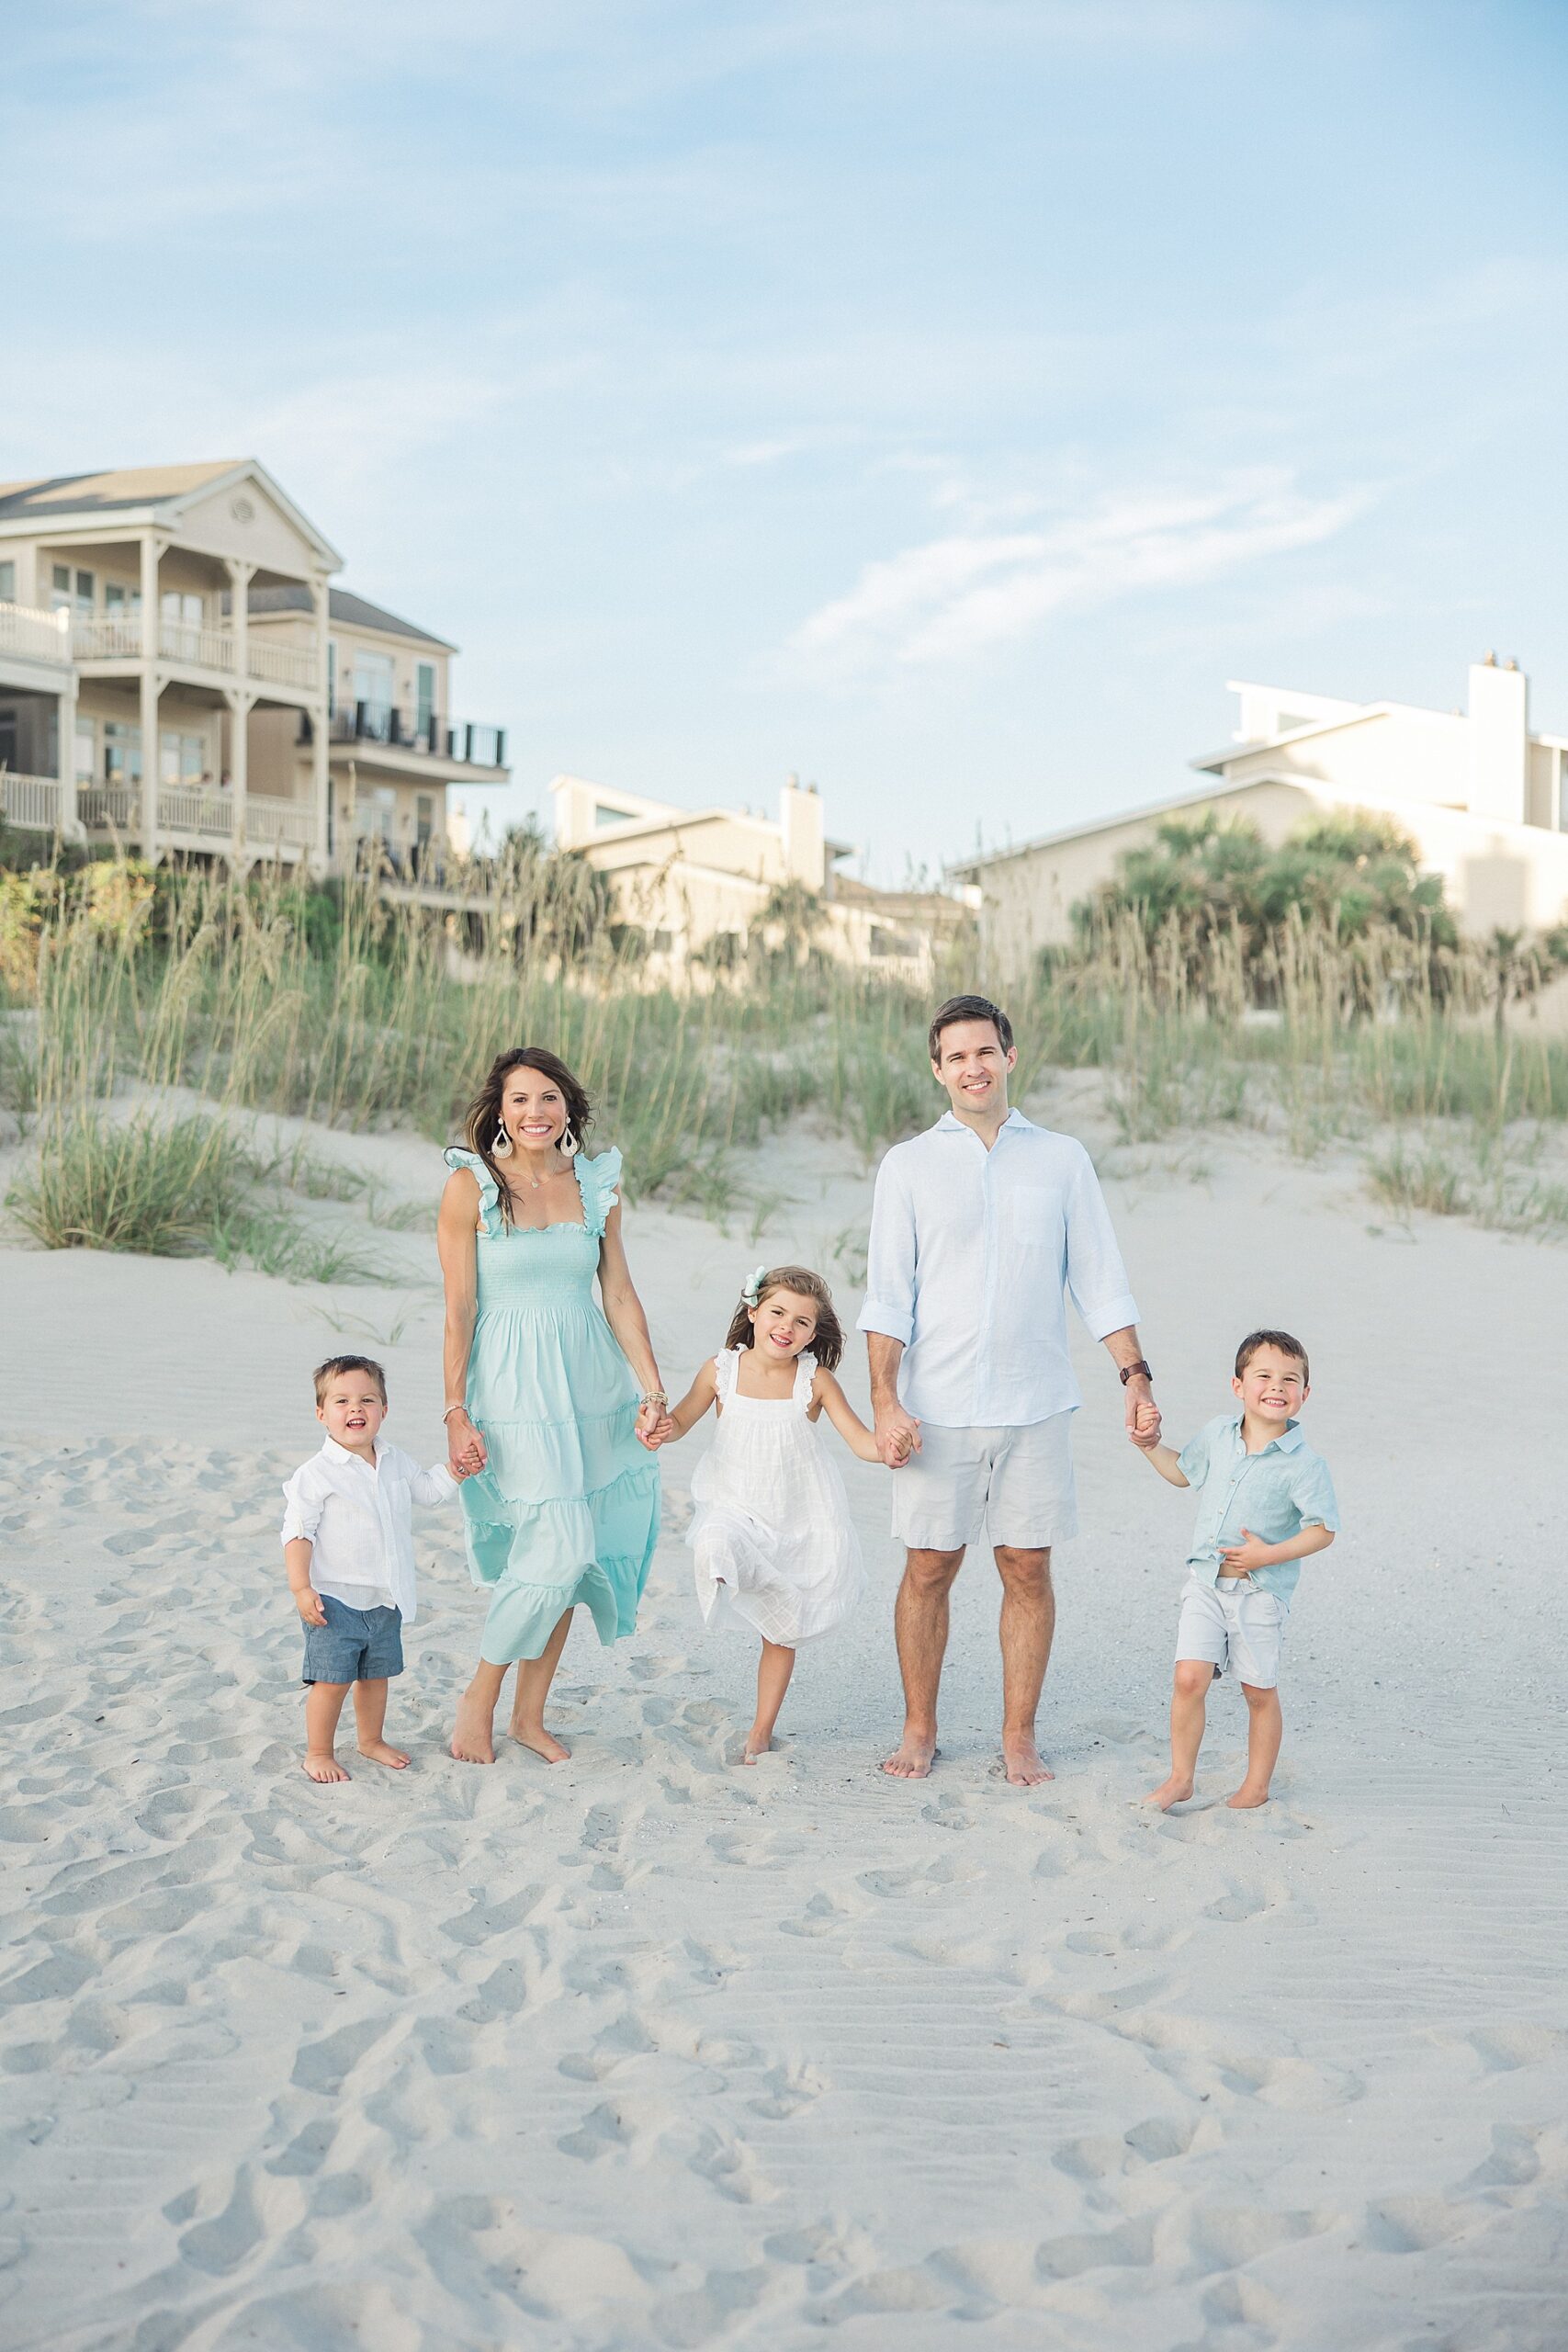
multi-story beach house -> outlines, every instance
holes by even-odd
[[[130,848],[154,862],[172,854],[223,858],[243,868],[262,858],[339,872],[373,846],[376,865],[419,890],[440,891],[453,788],[508,782],[503,730],[454,718],[449,690],[452,644],[331,582],[343,560],[257,461],[249,459],[66,476],[0,485],[0,813],[14,826]]]
[[[778,818],[716,806],[692,809],[561,775],[551,785],[556,847],[580,854],[606,877],[617,922],[641,941],[649,980],[682,987],[696,973],[739,963],[755,944],[814,950],[923,986],[970,920],[965,905],[942,892],[881,890],[838,871],[852,848],[827,836],[821,797],[791,776],[781,790]]]
[[[1527,678],[1512,660],[1501,664],[1491,655],[1470,668],[1467,708],[1442,712],[1390,701],[1361,703],[1240,682],[1227,689],[1239,696],[1239,723],[1234,741],[1190,763],[1204,782],[1179,795],[971,858],[950,868],[950,878],[976,893],[987,967],[1009,976],[1024,971],[1040,950],[1072,939],[1072,909],[1113,876],[1123,853],[1150,842],[1162,820],[1211,806],[1226,817],[1246,817],[1269,842],[1280,842],[1305,820],[1320,812],[1367,810],[1391,818],[1414,841],[1422,869],[1441,875],[1460,926],[1472,935],[1547,930],[1568,920],[1568,739],[1531,731]]]

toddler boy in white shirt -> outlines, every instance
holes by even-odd
[[[400,1770],[410,1758],[383,1739],[389,1679],[402,1672],[401,1626],[417,1615],[412,1503],[446,1504],[456,1496],[457,1480],[444,1463],[428,1471],[378,1435],[388,1409],[385,1374],[378,1363],[359,1355],[341,1355],[327,1360],[315,1371],[316,1415],[328,1432],[321,1449],[286,1482],[282,1539],[288,1584],[306,1630],[302,1679],[307,1689],[305,1773],[321,1783],[350,1779],[334,1756],[335,1734],[345,1693],[354,1689],[358,1751],[368,1759]]]

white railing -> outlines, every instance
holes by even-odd
[[[160,620],[158,629],[158,651],[161,658],[230,673],[236,668],[235,645],[232,631]],[[142,628],[140,615],[77,618],[71,632],[74,655],[80,660],[140,659],[142,653]]]
[[[247,838],[256,843],[286,843],[309,848],[315,840],[315,812],[310,803],[248,794],[245,801],[244,822]]]
[[[158,797],[157,820],[160,830],[218,838],[231,838],[234,828],[234,803],[231,795],[209,791],[198,787],[161,787]]]
[[[78,659],[138,658],[141,652],[141,623],[139,615],[130,615],[75,619],[71,631],[72,647]]]
[[[8,823],[28,830],[51,832],[60,830],[63,809],[62,787],[58,780],[0,770],[0,813]]]
[[[65,663],[71,659],[69,613],[51,613],[8,602],[0,602],[0,651]]]
[[[295,646],[260,643],[252,638],[247,648],[247,667],[250,677],[314,691],[320,681],[320,662],[314,650]]]
[[[139,788],[118,786],[87,786],[78,787],[77,802],[79,818],[89,829],[112,830],[122,834],[129,832],[134,820],[140,820],[141,806]]]

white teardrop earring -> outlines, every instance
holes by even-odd
[[[514,1146],[503,1124],[499,1125],[491,1148],[491,1155],[493,1159],[503,1159],[512,1157]]]
[[[563,1129],[558,1147],[564,1156],[573,1159],[580,1150],[580,1141],[572,1130],[569,1120],[567,1126]]]

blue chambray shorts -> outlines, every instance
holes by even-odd
[[[378,1607],[365,1611],[352,1608],[329,1594],[320,1595],[326,1614],[325,1625],[305,1627],[305,1647],[301,1680],[307,1685],[318,1682],[340,1684],[389,1678],[403,1672],[400,1611],[395,1607]]]

